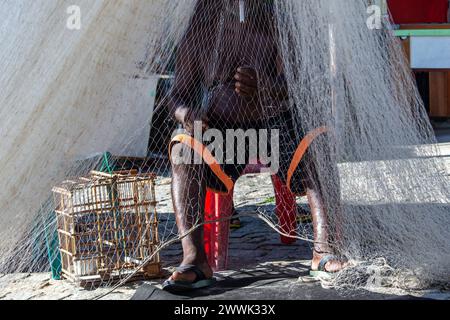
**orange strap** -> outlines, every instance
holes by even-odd
[[[234,186],[234,182],[232,180],[222,169],[222,168],[214,157],[204,145],[189,135],[185,134],[179,134],[172,139],[169,150],[170,159],[172,160],[171,154],[173,143],[181,143],[187,146],[203,158],[203,159],[217,177],[224,185],[229,193],[231,192]],[[294,155],[288,170],[286,185],[291,192],[291,181],[294,174],[307,150],[318,136],[329,131],[328,127],[324,126],[316,129],[306,135],[299,145]]]
[[[307,150],[316,138],[321,135],[329,131],[328,127],[324,126],[318,128],[307,134],[304,138],[300,143],[294,155],[287,174],[287,179],[286,184],[289,190],[292,192],[291,187],[291,182],[293,175],[295,171],[298,167],[301,161]]]
[[[185,134],[179,134],[174,137],[171,142],[169,150],[169,156],[172,161],[171,153],[173,144],[178,142],[183,144],[187,146],[203,158],[203,159],[217,177],[224,185],[229,193],[231,192],[234,186],[234,183],[230,177],[224,172],[222,168],[214,157],[206,147],[202,143],[198,141],[194,138],[189,135]]]

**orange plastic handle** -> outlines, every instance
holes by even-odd
[[[328,127],[324,126],[318,128],[307,134],[304,138],[300,143],[294,155],[287,173],[287,179],[286,184],[289,190],[292,192],[291,187],[291,182],[293,175],[295,171],[298,167],[300,163],[306,152],[311,145],[317,137],[329,131]]]
[[[198,141],[194,138],[189,135],[185,134],[180,134],[175,136],[172,140],[169,150],[169,154],[171,161],[172,159],[171,154],[173,143],[181,143],[191,148],[195,152],[202,157],[206,164],[210,167],[213,172],[217,177],[223,183],[227,190],[228,195],[233,189],[234,183],[230,177],[224,172],[222,168],[214,157],[206,147],[202,143]]]

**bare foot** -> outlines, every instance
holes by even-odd
[[[338,272],[342,270],[346,267],[348,266],[348,262],[344,260],[335,259],[331,259],[325,264],[324,269],[326,269],[322,271],[333,273]],[[319,265],[322,259],[328,255],[331,255],[328,253],[320,253],[314,250],[311,268],[313,271],[317,271],[319,269]]]
[[[196,279],[197,276],[193,271],[181,273],[177,271],[173,273],[173,275],[168,280],[179,281],[191,282],[193,283]],[[213,277],[213,272],[210,266],[206,262],[196,266],[204,273],[204,274],[207,280]],[[183,262],[182,265],[187,265],[193,263],[189,263]]]

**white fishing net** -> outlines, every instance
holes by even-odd
[[[190,2],[142,1],[5,1],[0,4],[2,19],[1,82],[3,88],[1,96],[1,131],[2,141],[0,156],[3,163],[1,175],[5,175],[0,203],[2,215],[1,234],[1,258],[4,272],[42,271],[48,269],[48,243],[52,241],[57,228],[51,189],[59,185],[67,178],[86,176],[93,169],[100,169],[106,151],[121,157],[146,156],[151,117],[152,86],[155,81],[147,76],[144,64],[159,65],[171,54],[171,45],[184,30],[193,8]],[[78,30],[76,24],[76,6],[80,11],[80,25]],[[176,24],[166,18],[173,16]]]
[[[369,281],[403,287],[425,287],[450,280],[450,229],[448,172],[437,148],[435,138],[400,45],[393,35],[387,20],[379,30],[367,28],[367,9],[372,1],[286,0],[189,0],[183,1],[143,0],[7,1],[0,3],[0,32],[2,47],[0,59],[1,178],[4,188],[0,195],[1,273],[49,271],[58,261],[58,225],[51,187],[62,185],[64,180],[89,176],[91,169],[108,173],[133,169],[140,175],[156,173],[156,200],[169,197],[166,183],[172,169],[168,156],[169,142],[177,125],[172,114],[179,105],[187,107],[189,120],[203,120],[218,133],[225,133],[227,129],[278,129],[279,145],[279,170],[273,173],[295,193],[304,194],[307,189],[317,190],[326,212],[329,237],[327,241],[333,252],[349,260],[351,265],[332,279],[332,285],[341,288],[362,287]],[[81,257],[99,261],[109,256],[119,273],[116,279],[101,277],[103,286],[131,278],[130,270],[138,271],[161,250],[202,227],[206,187],[228,191],[206,164],[174,164],[182,174],[175,176],[174,205],[181,228],[177,229],[172,208],[158,207],[159,234],[150,252],[139,251],[139,258],[123,249],[129,245],[142,250],[141,225],[131,218],[111,227],[103,214],[111,211],[132,215],[142,203],[137,193],[131,193],[136,208],[118,205],[91,209],[90,217],[80,222],[95,239],[74,237],[76,246],[83,246],[85,241],[97,242]],[[314,241],[311,224],[301,222],[295,228],[274,212],[260,209],[257,214],[284,236]],[[247,97],[236,91],[234,75],[239,68],[256,71],[257,93]],[[244,155],[243,163],[222,165],[223,171],[235,180],[255,158],[241,140],[230,158]],[[319,128],[325,128],[312,143],[290,179],[289,167],[300,142]],[[80,29],[67,27],[67,8],[80,7]],[[98,249],[106,231],[115,233],[106,252]],[[217,147],[212,155],[230,157],[224,148]],[[91,180],[84,180],[87,190],[96,183]],[[131,238],[126,230],[140,235]],[[271,142],[268,147],[275,153],[275,145]],[[112,187],[106,198],[115,194]]]

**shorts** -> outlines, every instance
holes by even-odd
[[[301,146],[308,147],[307,139],[311,143],[317,138],[327,131],[324,126],[313,135],[306,135],[302,132],[298,132],[292,116],[290,112],[285,112],[266,121],[249,123],[235,127],[231,124],[225,125],[218,123],[210,122],[209,126],[221,132],[226,141],[227,129],[241,129],[245,131],[249,129],[267,129],[267,151],[270,160],[273,155],[272,152],[278,153],[278,170],[272,173],[279,177],[283,183],[287,185],[294,194],[299,195],[305,195],[307,188],[313,188],[314,181],[317,181],[317,174],[314,162],[308,148],[300,152]],[[227,163],[222,163],[218,161],[215,167],[210,165],[206,167],[206,184],[209,189],[219,193],[226,193],[230,192],[235,183],[242,175],[250,162],[256,159],[250,159],[250,144],[248,138],[244,141],[246,146],[239,148],[237,144],[231,154],[227,154],[223,149]],[[171,150],[176,143],[184,142],[184,144],[189,145],[183,137],[193,139],[185,134],[175,138],[172,142]],[[278,148],[273,148],[272,141],[273,130],[278,130]],[[260,144],[261,135],[257,135],[258,145]],[[210,155],[215,158],[214,151]],[[227,162],[233,160],[231,164]],[[244,159],[244,161],[237,161]]]

